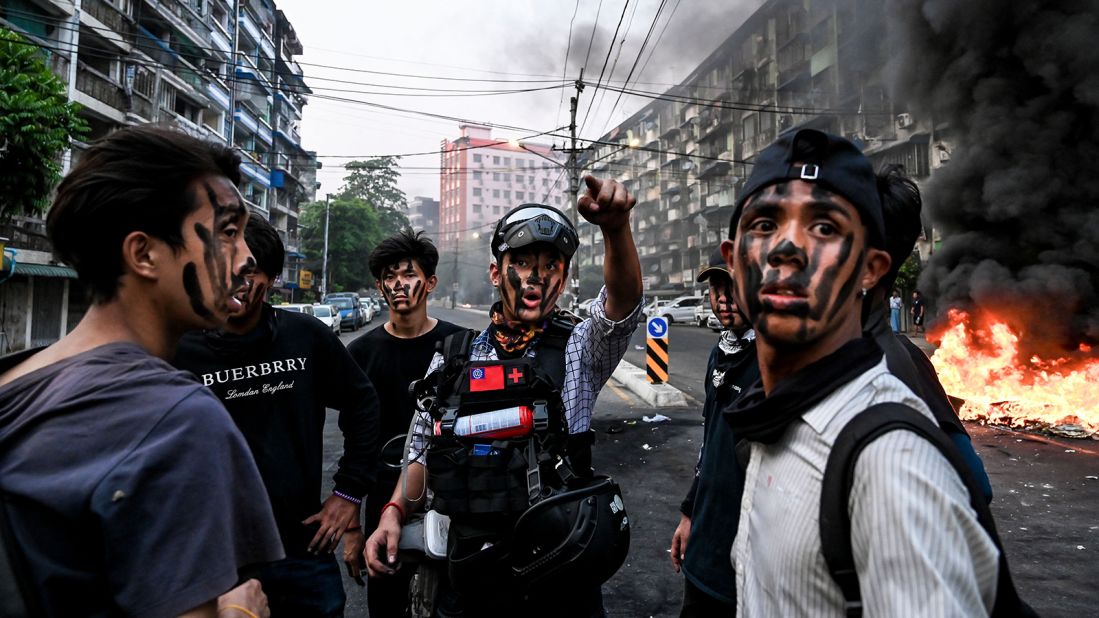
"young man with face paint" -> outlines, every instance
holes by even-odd
[[[734,214],[723,254],[736,276],[735,298],[755,328],[761,380],[731,406],[725,416],[736,435],[746,441],[749,453],[738,528],[731,557],[736,574],[738,616],[845,615],[844,597],[822,558],[819,525],[821,479],[833,441],[851,418],[877,403],[898,402],[932,420],[928,406],[888,370],[880,349],[871,337],[862,337],[861,300],[889,270],[881,200],[870,162],[847,140],[809,129],[786,133],[759,155]],[[923,437],[907,431],[890,431],[871,441],[855,465],[850,504],[851,540],[866,615],[988,615],[996,595],[999,551],[980,524],[963,481],[941,452]]]
[[[588,191],[577,203],[581,216],[601,229],[604,239],[605,257],[603,270],[605,285],[591,309],[592,316],[572,327],[565,344],[563,382],[559,393],[563,408],[563,431],[581,441],[588,433],[596,396],[624,354],[642,306],[642,283],[639,263],[629,224],[629,213],[636,201],[619,182],[585,177]],[[490,310],[490,326],[471,342],[469,361],[486,361],[537,356],[547,328],[557,316],[556,301],[567,285],[570,260],[579,241],[572,223],[558,210],[538,204],[523,204],[511,210],[497,224],[492,239],[489,275],[501,298]],[[366,559],[371,576],[388,577],[395,573],[398,538],[406,514],[421,506],[427,471],[424,462],[433,431],[432,420],[426,411],[416,415],[406,472],[381,516],[378,528],[367,542]],[[533,591],[538,598],[518,599],[513,588],[503,582],[495,591],[468,592],[455,604],[469,615],[604,616],[601,592],[597,586]],[[443,354],[435,354],[429,373],[443,366]]]
[[[6,522],[16,546],[7,548],[17,573],[25,576],[27,603],[45,615],[242,616],[268,613],[256,582],[217,598],[238,583],[242,567],[283,557],[270,507],[264,499],[263,483],[245,442],[218,400],[192,376],[167,364],[183,332],[220,326],[240,306],[253,260],[243,238],[248,214],[237,188],[240,158],[230,149],[158,127],[122,128],[89,148],[58,188],[46,225],[58,259],[74,267],[92,302],[82,321],[56,344],[0,359],[0,491]]]
[[[382,466],[378,470],[377,488],[364,503],[364,528],[373,531],[377,526],[383,507],[397,487],[400,469],[389,467],[403,458],[404,437],[415,412],[415,402],[407,386],[424,376],[436,350],[436,344],[462,327],[428,316],[428,297],[437,285],[436,271],[439,255],[433,243],[420,232],[405,230],[380,242],[369,255],[369,267],[378,289],[389,308],[389,321],[348,344],[348,351],[376,387],[380,401],[381,419]],[[414,569],[402,569],[392,578],[369,578],[367,599],[371,616],[404,616],[408,602],[408,586]]]
[[[744,476],[735,456],[736,437],[722,417],[723,410],[744,390],[756,382],[760,376],[755,347],[755,334],[734,301],[732,277],[719,248],[715,250],[698,276],[698,282],[708,281],[710,306],[724,329],[709,358],[705,375],[704,436],[692,485],[680,508],[681,520],[673,535],[671,553],[673,567],[684,574],[684,598],[680,618],[694,618],[735,616],[736,610],[735,576],[728,558],[736,532]]]
[[[374,387],[356,365],[337,336],[313,316],[276,310],[265,301],[273,280],[283,271],[284,249],[276,230],[260,215],[253,213],[244,235],[256,262],[242,306],[234,312],[222,329],[190,333],[182,338],[173,364],[194,373],[221,400],[249,444],[267,491],[249,498],[270,501],[287,558],[254,570],[267,591],[273,616],[342,616],[345,597],[340,569],[332,554],[343,538],[345,563],[350,574],[359,580],[358,559],[364,541],[359,522],[361,500],[373,489],[378,443],[378,405]],[[344,451],[334,475],[334,491],[320,503],[323,457],[323,431],[327,407],[339,410],[339,425],[344,437]]]

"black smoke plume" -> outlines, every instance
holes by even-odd
[[[949,308],[988,310],[1007,319],[1020,336],[1020,359],[1084,355],[1089,345],[1095,357],[1099,350],[1099,175],[1099,0],[888,0],[895,97],[934,122],[937,134],[954,147],[948,162],[933,173],[924,193],[928,215],[942,232],[943,241],[921,279],[921,290],[932,299],[941,318]]]

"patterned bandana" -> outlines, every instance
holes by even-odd
[[[732,355],[740,352],[747,343],[755,339],[755,335],[754,330],[750,329],[743,334],[740,338],[731,330],[726,330],[722,331],[718,344],[720,351],[726,355]]]
[[[535,326],[529,325],[525,323],[506,319],[502,311],[502,302],[498,301],[490,308],[491,325],[489,326],[491,340],[498,351],[510,355],[518,355],[524,352],[529,343],[544,330],[544,324]]]

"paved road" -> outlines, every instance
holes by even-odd
[[[1090,616],[1099,613],[1099,588],[1094,583],[1099,570],[1099,442],[1091,440],[1069,441],[968,424],[979,454],[984,458],[996,495],[992,506],[1018,584],[1024,597],[1044,616]],[[609,615],[616,618],[677,617],[683,582],[670,568],[667,549],[678,518],[677,508],[689,481],[701,435],[699,409],[692,407],[659,411],[672,420],[654,424],[642,420],[655,412],[612,383],[599,398],[593,427],[598,431],[594,457],[597,470],[614,475],[622,486],[632,525],[631,552],[626,564],[605,587],[605,600]],[[691,394],[701,393],[701,387],[692,390],[688,375],[700,375],[715,335],[708,330],[676,325],[671,332],[673,382]],[[332,475],[342,442],[332,414],[326,429],[326,478]],[[481,329],[488,319],[483,312],[433,310],[433,316]],[[365,594],[348,579],[348,616],[367,616]],[[346,343],[361,333],[342,335]],[[640,355],[631,345],[629,354]]]

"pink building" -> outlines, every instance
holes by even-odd
[[[453,251],[474,242],[487,247],[487,237],[492,233],[495,222],[512,207],[524,203],[540,203],[563,208],[567,199],[568,179],[563,167],[566,157],[545,145],[491,139],[491,128],[472,124],[459,125],[461,136],[453,141],[443,140],[441,150],[438,246],[442,252]]]

